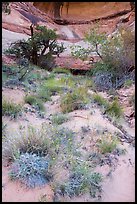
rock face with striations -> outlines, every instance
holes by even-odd
[[[59,38],[63,40],[79,40],[83,39],[84,35],[90,28],[94,27],[95,23],[99,21],[99,27],[100,31],[105,31],[108,35],[116,31],[118,26],[131,27],[131,29],[134,29],[135,15],[133,2],[10,2],[11,11],[10,16],[2,12],[2,28],[9,30],[14,32],[23,33],[30,35],[30,27],[31,23],[47,26],[45,27],[52,29],[56,29],[59,35]]]
[[[37,8],[46,13],[50,16],[54,18],[54,20],[62,19],[66,19],[68,21],[77,21],[75,22],[82,21],[84,22],[97,19],[102,19],[109,18],[114,17],[112,16],[122,13],[120,14],[125,14],[131,10],[131,6],[130,2],[34,2],[33,5]]]

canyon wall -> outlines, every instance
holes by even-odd
[[[51,17],[55,19],[64,19],[72,21],[84,21],[97,19],[104,18],[111,16],[116,15],[119,13],[129,12],[131,10],[131,6],[130,2],[34,2],[33,4],[34,6],[47,14]]]

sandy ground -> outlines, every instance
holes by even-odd
[[[134,148],[124,142],[122,147],[126,147],[127,151],[126,156],[122,156],[120,159],[117,167],[110,177],[103,182],[103,192],[101,202],[134,202],[135,198],[135,156]],[[27,189],[18,182],[13,182],[9,180],[8,174],[10,167],[3,166],[2,175],[3,175],[2,180],[3,185],[2,192],[2,198],[3,202],[37,202],[44,194],[48,200],[52,201],[53,197],[53,193],[50,185],[45,185],[44,187],[33,189]],[[103,117],[100,110],[94,107],[94,114],[90,114],[91,110],[80,110],[74,111],[68,114],[71,119],[67,122],[61,125],[64,127],[68,127],[74,131],[79,132],[84,123],[84,126],[88,125],[91,129],[95,127],[101,129],[106,128],[113,133],[118,129],[111,124],[108,120]],[[45,119],[41,119],[37,117],[34,113],[25,113],[21,118],[16,121],[12,121],[7,117],[3,117],[3,122],[6,122],[9,126],[9,130],[16,131],[20,125],[24,126],[29,124],[33,125],[38,126],[47,121]],[[23,103],[24,92],[20,90],[14,91],[16,90],[11,90],[7,88],[3,90],[3,94],[8,100],[8,96],[10,96],[9,99],[14,98],[16,103],[21,102]],[[60,112],[59,100],[59,96],[54,96],[52,102],[45,103],[45,107],[49,110],[46,114],[46,116]],[[91,198],[82,196],[78,198],[68,199],[68,201],[73,202],[77,202],[81,201],[86,202],[91,201]],[[102,168],[98,168],[97,171],[105,175],[108,171],[105,166]],[[88,137],[85,141],[86,146],[89,144]],[[16,99],[17,93],[20,97]]]

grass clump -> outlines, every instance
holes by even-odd
[[[100,95],[98,94],[94,94],[92,95],[93,97],[94,102],[95,102],[99,105],[105,107],[109,106],[108,105],[108,101]]]
[[[108,133],[104,135],[103,135],[97,143],[97,147],[98,146],[101,153],[103,154],[107,153],[111,153],[114,149],[116,149],[118,142],[118,141],[117,137],[111,136],[113,135]]]
[[[31,105],[33,105],[40,111],[44,111],[45,110],[42,100],[37,97],[38,96],[32,95],[27,95],[29,96],[25,96],[25,103],[27,103]]]
[[[73,92],[70,92],[64,95],[61,100],[61,106],[63,113],[71,112],[72,111],[83,108],[85,104],[86,105],[88,102],[88,98],[87,89],[82,87],[78,87],[80,88],[76,88]]]
[[[11,116],[9,117],[16,119],[21,112],[22,110],[22,108],[20,104],[15,104],[15,103],[4,100],[3,102],[2,100],[2,115],[5,116],[3,115],[7,116]]]
[[[59,125],[63,123],[68,121],[69,119],[66,115],[59,113],[61,114],[56,114],[52,116],[52,120],[51,118],[52,123]]]
[[[106,113],[110,115],[111,116],[113,116],[117,118],[121,117],[123,115],[123,111],[122,108],[121,108],[117,98],[115,99],[114,100],[111,104],[110,102],[108,106],[106,109]]]
[[[59,80],[58,80],[54,78],[49,78],[49,80],[48,78],[42,86],[42,89],[48,91],[52,93],[53,96],[54,94],[60,92],[63,88],[63,87]]]
[[[4,137],[3,142],[3,150],[2,154],[3,158],[4,159],[8,161],[13,161],[19,158],[19,156],[23,153],[27,153],[25,152],[36,154],[40,156],[52,155],[53,151],[52,153],[53,148],[51,149],[50,147],[51,143],[50,139],[49,139],[52,134],[52,126],[48,126],[42,127],[39,129],[37,127],[37,129],[31,126],[28,126],[26,129],[17,131],[13,134],[9,134],[9,133]]]
[[[19,180],[23,183],[28,187],[34,187],[43,185],[47,183],[49,179],[49,175],[48,170],[49,164],[48,160],[35,154],[23,153],[25,154],[21,154],[19,158],[14,161],[11,167],[10,173],[9,174],[11,179],[14,180]]]
[[[50,90],[46,90],[42,88],[40,89],[39,90],[37,96],[37,97],[43,101],[44,102],[50,101],[51,100],[52,92],[48,91]]]

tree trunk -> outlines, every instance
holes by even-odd
[[[33,64],[37,65],[37,51],[36,46],[33,40],[33,33],[34,35],[33,29],[34,25],[32,23],[30,27],[31,31],[31,37],[33,46],[32,53],[32,60]]]

